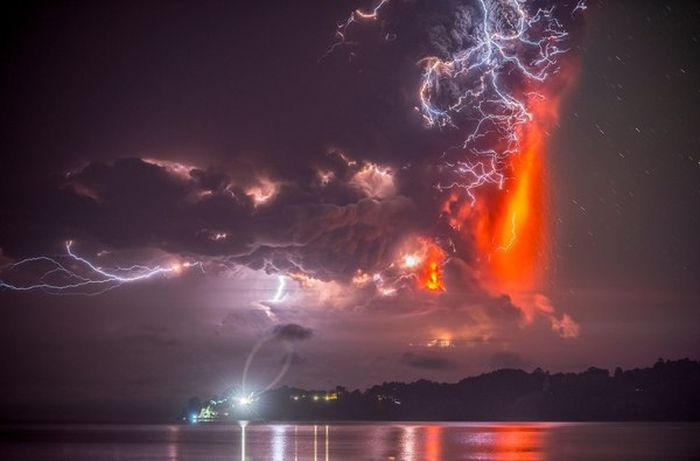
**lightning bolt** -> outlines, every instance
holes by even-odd
[[[269,302],[273,303],[277,303],[281,302],[284,298],[285,296],[285,292],[286,280],[284,276],[280,275],[279,277],[278,275],[278,285],[277,290],[274,296]]]
[[[427,127],[460,131],[461,142],[444,154],[438,164],[444,175],[433,185],[439,192],[450,192],[450,197],[443,206],[444,213],[450,220],[450,226],[476,242],[477,250],[488,257],[483,259],[497,289],[532,289],[536,286],[546,245],[544,171],[544,137],[555,116],[557,100],[549,90],[552,78],[561,75],[563,56],[568,53],[569,32],[560,20],[563,7],[573,17],[587,9],[586,0],[579,0],[569,7],[554,1],[544,8],[541,2],[522,0],[474,0],[476,25],[458,41],[468,45],[447,55],[422,57],[417,63],[422,72],[417,87],[417,109]],[[329,52],[340,45],[354,45],[349,36],[351,24],[361,20],[378,22],[388,1],[381,1],[373,9],[360,14],[357,10],[336,27],[336,41]]]
[[[339,47],[348,44],[347,35],[347,31],[352,24],[359,21],[376,21],[380,11],[390,0],[381,0],[375,7],[368,11],[367,10],[357,9],[350,13],[350,14],[346,20],[337,24],[335,35],[336,40],[329,48],[320,60],[322,60],[334,51]]]
[[[455,180],[445,183],[439,182],[434,186],[441,191],[456,189],[463,191],[473,205],[477,198],[475,191],[488,183],[502,190],[506,177],[504,172],[510,157],[520,152],[522,128],[533,120],[528,101],[545,97],[537,92],[523,92],[504,83],[516,73],[528,81],[542,84],[559,71],[559,57],[569,50],[561,46],[569,35],[562,24],[554,15],[555,5],[548,8],[530,8],[531,3],[520,0],[477,0],[481,13],[481,31],[463,42],[474,45],[454,53],[449,60],[430,55],[418,61],[423,71],[418,91],[419,109],[427,126],[458,128],[458,119],[476,120],[474,127],[466,136],[461,147],[464,158],[442,165],[454,173]],[[348,37],[350,25],[359,21],[376,21],[389,0],[382,0],[369,10],[357,9],[336,27],[336,39],[324,57],[341,45],[352,44]],[[441,106],[435,98],[448,81],[465,88],[452,104]],[[499,6],[510,6],[514,17],[497,17]],[[572,16],[587,9],[586,0],[579,0],[571,11]]]
[[[65,245],[65,255],[55,257],[43,256],[27,258],[0,268],[0,275],[11,277],[26,269],[42,272],[34,281],[22,283],[9,281],[5,278],[0,278],[0,289],[24,292],[35,291],[41,291],[51,294],[93,295],[100,294],[125,284],[147,280],[160,276],[174,275],[193,267],[198,267],[203,270],[201,262],[178,262],[165,265],[148,266],[144,265],[132,265],[127,267],[105,268],[73,252],[73,241],[68,241]]]
[[[511,233],[509,241],[506,243],[497,247],[497,251],[508,251],[512,247],[515,242],[517,238],[517,233],[516,229],[517,229],[516,221],[517,213],[513,212],[511,220]]]
[[[499,190],[503,189],[505,177],[504,169],[510,157],[521,152],[521,137],[524,127],[534,119],[528,101],[546,98],[538,92],[523,92],[504,83],[516,73],[528,81],[541,84],[559,71],[559,56],[567,52],[561,45],[569,35],[559,20],[553,14],[555,6],[530,12],[525,3],[514,0],[505,3],[511,6],[517,17],[504,20],[509,27],[509,32],[496,30],[497,21],[494,17],[494,2],[478,1],[482,14],[482,30],[475,38],[475,45],[459,52],[447,61],[433,56],[422,59],[418,64],[424,67],[418,94],[419,109],[428,126],[457,127],[456,117],[476,120],[473,129],[468,132],[461,147],[466,159],[444,163],[457,179],[451,182],[435,184],[438,190],[461,189],[473,203],[477,200],[475,190],[487,184],[495,185]],[[434,101],[445,81],[455,82],[465,88],[453,104],[444,107]],[[571,13],[586,10],[585,1],[580,1]]]

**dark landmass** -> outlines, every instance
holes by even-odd
[[[286,386],[267,392],[250,405],[238,405],[234,399],[209,400],[203,404],[196,398],[190,399],[184,414],[189,421],[225,421],[235,419],[285,420],[387,420],[496,421],[700,421],[700,362],[688,359],[667,362],[660,359],[653,367],[623,371],[619,367],[611,374],[609,370],[592,368],[580,373],[550,373],[539,368],[530,373],[517,369],[504,369],[464,379],[455,383],[440,383],[424,380],[409,383],[389,382],[374,386],[364,391],[350,391],[340,386],[332,390],[306,390]]]

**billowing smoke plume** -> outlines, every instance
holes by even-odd
[[[531,321],[533,313],[545,315],[562,336],[576,336],[578,326],[567,316],[558,316],[548,301],[524,301],[538,293],[546,241],[545,190],[542,174],[547,132],[556,116],[558,98],[571,79],[578,23],[585,6],[582,2],[479,0],[386,0],[355,10],[338,26],[334,43],[318,63],[319,72],[352,74],[356,87],[347,89],[360,106],[341,116],[336,139],[286,154],[279,162],[263,162],[242,154],[219,166],[166,160],[168,152],[157,158],[128,158],[90,163],[35,187],[20,208],[5,196],[1,220],[18,224],[0,229],[0,248],[16,260],[36,252],[38,246],[54,252],[66,241],[73,241],[69,268],[59,256],[37,270],[45,281],[37,285],[26,265],[7,266],[0,276],[5,288],[35,287],[52,292],[75,292],[75,281],[101,282],[117,272],[95,272],[95,267],[125,268],[117,256],[127,251],[157,252],[140,271],[159,269],[173,275],[193,265],[208,272],[243,267],[283,276],[309,291],[304,296],[332,306],[380,308],[395,304],[428,306],[431,313],[437,304],[468,319],[471,331],[482,339],[494,333],[478,331],[477,324],[497,322],[501,315],[490,310],[504,300],[519,324]],[[108,284],[120,285],[132,273],[121,270]],[[531,306],[516,310],[508,301]],[[74,259],[83,254],[94,265]]]

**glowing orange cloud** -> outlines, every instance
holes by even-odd
[[[495,294],[507,293],[524,314],[524,322],[529,324],[537,313],[548,319],[553,330],[565,338],[578,336],[578,326],[567,314],[557,315],[550,301],[541,294],[547,272],[551,241],[549,210],[549,182],[547,164],[547,137],[550,130],[556,123],[561,95],[559,90],[558,96],[544,96],[532,93],[526,101],[531,121],[518,127],[519,151],[508,158],[503,170],[506,178],[502,191],[493,186],[481,189],[477,200],[473,201],[455,192],[451,193],[443,203],[442,211],[452,229],[468,241],[473,242],[476,265],[482,286]],[[562,78],[560,90],[571,82],[572,68]]]
[[[446,287],[444,282],[443,273],[443,266],[447,258],[447,254],[434,240],[425,237],[421,237],[407,243],[403,253],[399,257],[397,265],[415,277],[419,288],[434,292],[445,291]]]
[[[550,239],[548,224],[548,206],[546,152],[546,138],[548,130],[556,120],[558,100],[534,96],[527,102],[533,120],[519,128],[520,152],[510,157],[505,168],[507,179],[504,190],[492,190],[482,194],[475,203],[453,192],[443,204],[443,211],[451,227],[466,239],[473,239],[478,267],[483,285],[494,292],[531,292],[539,289],[544,278]]]
[[[447,256],[444,250],[434,242],[424,238],[422,241],[424,247],[423,252],[418,269],[418,279],[421,287],[430,291],[444,291],[446,288],[444,283],[442,266]]]
[[[423,287],[431,291],[440,291],[446,289],[442,277],[442,272],[439,261],[435,259],[432,259],[427,262],[422,273],[421,282]]]
[[[478,240],[490,256],[489,266],[492,282],[507,291],[528,291],[537,289],[540,285],[543,277],[549,240],[548,221],[547,173],[545,162],[545,134],[548,127],[553,123],[555,112],[550,107],[554,103],[536,98],[530,105],[533,121],[523,127],[521,135],[522,150],[518,155],[511,157],[510,169],[513,175],[508,184],[497,214],[493,218],[489,229],[493,240],[487,243],[482,235]]]

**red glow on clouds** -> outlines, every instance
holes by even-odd
[[[548,175],[546,157],[547,134],[557,119],[558,100],[532,96],[527,102],[533,120],[521,127],[518,134],[521,148],[519,153],[510,157],[504,169],[507,178],[503,190],[484,188],[475,203],[453,192],[444,203],[443,210],[450,226],[467,240],[474,242],[477,265],[482,284],[491,291],[502,293],[534,292],[542,288],[551,238],[549,230],[548,201]]]
[[[404,250],[400,258],[399,266],[413,274],[417,282],[418,287],[427,291],[438,292],[446,290],[443,274],[443,267],[447,258],[447,253],[433,239],[422,237],[411,241]]]
[[[553,111],[547,106],[552,103],[539,99],[530,104],[534,120],[524,127],[521,134],[522,151],[511,159],[510,169],[512,176],[500,201],[496,205],[497,213],[492,216],[492,221],[481,228],[489,228],[493,240],[487,244],[483,235],[477,239],[489,253],[488,263],[491,282],[505,291],[529,291],[537,289],[541,285],[550,238],[548,229],[547,184],[545,133],[553,121]]]
[[[579,333],[579,325],[566,314],[557,314],[550,300],[541,293],[545,287],[552,237],[550,230],[549,205],[549,183],[547,159],[547,146],[549,131],[556,125],[562,90],[570,85],[575,68],[570,65],[562,75],[559,87],[552,89],[555,96],[549,98],[533,94],[527,97],[526,102],[531,118],[530,122],[518,127],[519,152],[509,157],[502,169],[506,177],[502,191],[494,185],[481,187],[476,202],[453,191],[443,203],[442,212],[451,228],[466,242],[473,244],[475,265],[481,285],[494,294],[508,294],[513,302],[523,313],[523,323],[531,323],[536,315],[541,315],[547,319],[552,329],[563,337],[576,337]]]

